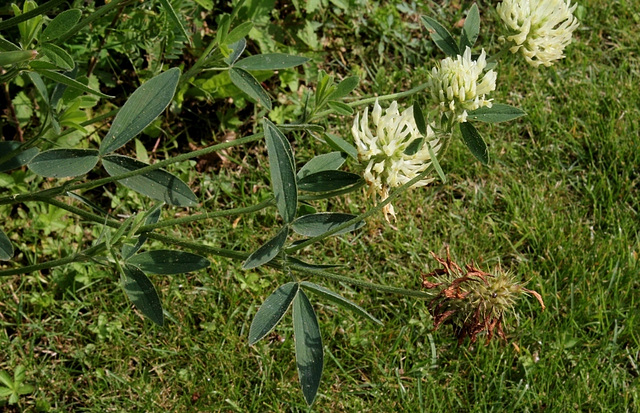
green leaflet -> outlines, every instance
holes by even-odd
[[[489,158],[487,146],[482,137],[473,125],[472,126],[469,122],[460,123],[460,128],[462,135],[463,140],[473,155],[482,163],[486,165],[489,161]]]
[[[54,149],[37,154],[29,163],[29,169],[35,173],[42,176],[55,178],[72,177],[80,176],[85,174],[95,167],[99,159],[98,151],[89,149]]]
[[[0,260],[6,261],[12,258],[14,254],[14,250],[12,245],[9,239],[5,233],[0,229]]]
[[[294,332],[296,361],[299,379],[304,397],[308,405],[311,406],[315,400],[322,376],[324,359],[322,340],[318,322],[315,312],[304,291],[300,290],[294,299],[292,312],[293,316],[293,326]]]
[[[292,222],[291,226],[294,231],[299,234],[308,237],[315,237],[323,234],[355,218],[356,215],[342,213],[338,213],[322,212],[324,213],[309,214],[298,218]],[[359,221],[337,232],[332,235],[337,235],[349,232],[354,231],[365,225],[364,221]]]
[[[299,283],[290,282],[279,287],[263,302],[253,319],[250,327],[249,336],[249,344],[253,345],[266,336],[269,332],[273,330],[280,321],[288,309],[291,303],[297,295],[299,288]]]
[[[271,122],[267,119],[263,119],[263,126],[269,161],[271,184],[274,194],[278,211],[286,223],[292,222],[295,217],[297,206],[297,184],[293,152],[290,144],[282,132]]]
[[[121,184],[153,199],[159,200],[171,205],[180,206],[192,206],[198,203],[197,197],[186,184],[177,177],[168,172],[161,169],[157,169],[141,174],[119,180]],[[102,158],[102,164],[105,169],[111,176],[115,176],[140,169],[149,165],[131,158],[118,155],[110,155]]]
[[[231,67],[229,70],[229,75],[233,84],[250,97],[264,106],[270,111],[272,108],[271,98],[252,74],[241,68],[237,67]]]
[[[165,110],[172,100],[180,77],[180,69],[172,68],[150,79],[135,90],[119,111],[114,120],[109,131],[103,140],[100,147],[100,154],[104,155],[112,152],[123,146],[141,132]]]
[[[127,260],[127,263],[131,264],[139,268],[146,273],[159,274],[178,274],[196,271],[202,269],[209,267],[210,263],[207,259],[196,254],[181,251],[167,250],[154,250],[145,252],[135,255]]]
[[[268,241],[251,254],[243,264],[242,269],[252,269],[267,263],[275,258],[286,242],[290,227],[286,226],[279,231],[277,235]]]
[[[160,326],[164,325],[164,316],[161,301],[155,288],[143,271],[133,265],[125,264],[122,269],[123,270],[122,279],[122,287],[129,298],[138,309],[147,317],[152,321]]]
[[[260,54],[247,57],[235,63],[234,67],[246,70],[277,70],[294,67],[305,63],[310,60],[309,58],[279,53],[273,53],[269,54]]]

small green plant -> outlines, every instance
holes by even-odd
[[[519,2],[504,2],[498,9],[502,19],[514,18],[510,28],[521,32],[506,38],[502,51],[489,56],[484,49],[473,51],[480,32],[480,13],[476,4],[469,8],[458,40],[433,17],[421,17],[426,32],[446,57],[435,63],[427,81],[400,93],[357,99],[349,98],[360,83],[356,75],[337,82],[335,77],[319,69],[315,87],[306,92],[298,121],[280,125],[267,118],[277,103],[261,83],[277,71],[292,70],[309,63],[309,58],[276,52],[244,56],[254,24],[238,18],[246,12],[243,1],[219,18],[216,31],[200,56],[187,70],[154,62],[154,74],[139,85],[118,108],[89,119],[86,114],[101,99],[112,99],[78,72],[80,65],[62,43],[100,17],[132,3],[126,0],[115,0],[84,17],[81,9],[68,9],[49,21],[42,16],[62,2],[52,0],[40,6],[31,1],[13,9],[16,16],[0,23],[0,32],[18,26],[17,40],[0,37],[1,82],[31,85],[39,97],[38,127],[30,130],[26,140],[0,142],[0,173],[24,167],[40,179],[34,188],[13,190],[0,198],[0,207],[26,203],[48,204],[76,216],[79,222],[99,228],[99,237],[88,237],[75,254],[19,267],[9,261],[16,255],[10,230],[0,232],[0,259],[10,263],[0,270],[0,277],[42,271],[76,262],[108,268],[119,276],[121,289],[139,311],[160,327],[168,320],[152,276],[195,272],[210,266],[209,255],[236,260],[248,271],[267,266],[278,270],[281,280],[255,313],[247,339],[252,346],[272,332],[291,308],[298,375],[306,404],[313,405],[320,386],[324,363],[324,351],[319,322],[309,295],[327,300],[381,325],[381,321],[350,300],[318,283],[318,279],[332,280],[393,294],[429,300],[436,326],[446,321],[455,325],[460,339],[498,336],[506,338],[501,322],[519,296],[532,293],[542,304],[541,296],[499,270],[492,276],[470,265],[465,272],[448,258],[437,260],[446,267],[434,274],[436,283],[425,279],[422,290],[374,284],[354,276],[342,275],[329,264],[306,262],[304,250],[334,236],[352,233],[364,227],[367,219],[381,211],[389,223],[399,215],[391,204],[411,188],[426,186],[437,178],[447,181],[441,163],[454,139],[461,138],[474,158],[486,166],[491,162],[489,148],[473,122],[498,123],[522,117],[526,112],[488,97],[496,90],[500,57],[505,51],[522,52],[531,65],[553,63],[561,54],[548,55],[541,41],[563,50],[577,25],[568,2],[550,2],[565,7],[551,14],[556,25],[546,32],[544,19],[531,31],[521,29],[549,5],[542,1],[539,10],[525,10]],[[197,150],[187,151],[150,164],[132,156],[128,145],[192,88],[205,88],[197,79],[202,76],[216,84],[209,89],[224,93],[231,86],[256,105],[254,123],[259,132]],[[251,206],[209,211],[202,195],[169,169],[175,164],[257,142],[265,142],[271,189],[261,202]],[[161,232],[193,222],[245,215],[262,211],[271,211],[273,226],[262,246],[250,251],[213,246]],[[152,200],[139,210],[121,218],[100,204],[95,192],[105,193],[115,183]],[[333,205],[319,202],[360,192],[364,188],[375,206],[357,214],[331,210]],[[316,155],[299,167],[292,141],[303,133],[325,143],[332,151]],[[333,135],[330,115],[352,116],[358,108],[373,103],[373,110],[356,114],[351,129],[352,137]],[[4,380],[13,401],[34,388],[21,385],[25,370],[16,370],[14,382]],[[170,1],[158,2],[178,34],[188,34]],[[144,248],[150,240],[194,251]],[[111,118],[109,127],[94,134],[86,128]],[[75,145],[67,145],[62,138],[74,132],[79,138]],[[170,208],[182,210],[182,216],[168,218],[163,212]],[[397,102],[403,99],[413,99],[410,105]],[[211,78],[206,72],[220,72]]]
[[[8,398],[8,402],[10,405],[17,404],[22,396],[33,393],[35,389],[34,386],[24,383],[26,375],[26,370],[23,366],[19,365],[14,369],[13,378],[5,371],[0,371],[0,390],[0,398]]]

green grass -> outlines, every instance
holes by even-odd
[[[476,262],[485,271],[499,265],[514,272],[542,295],[547,307],[543,313],[535,299],[522,300],[506,322],[509,341],[458,345],[448,326],[434,331],[426,302],[328,283],[385,322],[382,328],[314,299],[325,347],[325,371],[314,410],[327,412],[382,411],[591,411],[632,412],[640,410],[640,277],[640,174],[638,15],[629,1],[604,5],[594,0],[580,2],[586,12],[566,59],[550,69],[533,70],[513,56],[499,67],[497,100],[522,107],[529,115],[512,123],[480,127],[491,148],[491,167],[480,166],[458,140],[441,161],[449,182],[410,192],[394,205],[398,214],[397,231],[377,216],[358,235],[336,238],[302,253],[310,260],[348,265],[341,273],[379,283],[418,289],[423,274],[437,267],[429,252],[443,253],[447,243],[458,263]],[[35,384],[36,392],[23,397],[15,411],[49,407],[53,411],[307,411],[297,380],[290,314],[269,338],[249,348],[247,338],[250,321],[263,299],[287,277],[270,269],[244,273],[237,262],[212,257],[212,268],[195,274],[152,277],[173,320],[161,329],[146,321],[131,306],[117,285],[117,277],[99,266],[79,265],[1,280],[0,295],[0,369],[11,372],[18,363],[27,367],[27,383]],[[16,223],[17,247],[30,263],[42,256],[72,253],[87,235],[98,236],[100,230],[66,221],[49,234],[44,231],[59,217],[28,204],[2,210]],[[221,179],[207,183],[191,174],[191,179],[213,194],[208,210],[255,204],[268,192],[262,148],[256,145],[244,157],[245,167],[222,169]],[[273,211],[233,219],[222,219],[176,229],[174,233],[212,245],[250,251],[273,234]],[[377,49],[363,47],[358,67],[372,75],[364,81],[365,92],[398,92],[393,86],[412,79],[400,62],[390,59],[379,65]],[[333,211],[362,211],[371,201],[355,194],[332,204]],[[490,39],[493,16],[482,3],[483,40]],[[301,141],[295,146],[299,154],[312,153],[318,143]],[[453,22],[460,12],[450,5],[441,12]],[[379,82],[375,74],[381,65],[393,82]],[[146,202],[140,197],[121,207],[124,213]],[[338,56],[329,53],[327,65],[339,70]],[[130,197],[124,190],[112,188],[115,200]],[[336,132],[348,137],[348,119]],[[434,62],[429,54],[415,65]],[[11,222],[2,228],[10,234]]]

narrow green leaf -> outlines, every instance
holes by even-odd
[[[246,47],[246,40],[243,38],[236,42],[228,45],[231,52],[227,57],[223,59],[226,64],[232,66],[235,62],[244,51]]]
[[[81,176],[85,174],[95,167],[99,159],[99,154],[97,150],[87,149],[54,149],[37,154],[29,163],[29,169],[33,172],[41,176],[56,178],[71,177]]]
[[[358,85],[360,81],[359,76],[352,76],[344,79],[338,84],[336,88],[328,97],[328,99],[333,100],[337,100],[350,94]]]
[[[334,149],[345,153],[354,159],[358,161],[358,153],[356,148],[351,144],[345,140],[338,136],[329,133],[325,133],[325,139],[328,145]]]
[[[87,86],[69,77],[57,72],[51,70],[43,69],[37,69],[36,71],[41,75],[54,81],[65,85],[71,88],[80,90],[87,93],[93,94],[100,97],[105,98],[113,98],[113,96],[110,96],[90,88]]]
[[[313,132],[322,133],[326,130],[323,126],[315,124],[279,124],[278,129],[285,131],[294,131],[303,130],[309,132]]]
[[[353,108],[352,108],[348,105],[342,102],[330,100],[327,103],[330,109],[334,110],[337,114],[342,115],[349,116],[353,114],[354,112]]]
[[[141,247],[143,246],[147,239],[146,233],[141,233],[138,237],[136,244],[132,246],[123,242],[121,249],[121,254],[124,260],[127,260],[140,250]],[[145,225],[148,225],[157,223],[160,217],[163,203],[158,203],[146,212]]]
[[[253,345],[272,331],[280,321],[288,309],[291,303],[297,295],[299,288],[299,283],[290,282],[279,287],[263,302],[252,321],[249,332],[249,344]]]
[[[314,264],[303,261],[294,257],[288,256],[287,258],[287,262],[295,265],[301,269],[311,269],[313,270],[334,268],[341,267],[344,265],[330,264]]]
[[[112,124],[100,147],[100,154],[104,155],[112,152],[123,146],[141,132],[165,110],[172,100],[180,77],[180,69],[172,68],[150,79],[135,90],[119,111]]]
[[[0,172],[3,172],[17,168],[26,164],[38,154],[39,150],[36,148],[31,148],[18,153],[0,164]],[[0,142],[0,157],[10,153],[20,147],[21,143],[17,142],[10,141],[8,142]]]
[[[298,189],[311,192],[325,192],[339,189],[354,185],[360,182],[362,179],[359,175],[343,171],[326,170],[307,175],[298,181]]]
[[[229,33],[230,26],[231,22],[231,16],[228,14],[223,14],[220,18],[216,34],[216,42],[220,45],[224,45],[226,42],[226,38]]]
[[[241,68],[237,67],[231,67],[229,70],[229,74],[232,82],[236,86],[250,97],[265,106],[268,110],[272,109],[271,99],[267,93],[253,75]]]
[[[27,12],[9,19],[0,22],[0,31],[1,31],[19,24],[20,23],[32,19],[32,18],[43,14],[52,9],[65,2],[67,0],[51,0]]]
[[[356,218],[356,215],[341,213],[336,213],[324,212],[322,213],[310,214],[298,218],[292,222],[291,226],[294,231],[299,234],[308,237],[315,237],[321,235],[346,222]],[[337,235],[354,231],[365,225],[364,221],[359,221],[337,232],[332,235]]]
[[[463,140],[474,156],[482,163],[486,165],[489,161],[489,158],[487,146],[482,137],[473,125],[472,126],[469,122],[459,123],[462,136]]]
[[[160,4],[161,3],[165,11],[169,16],[172,21],[173,21],[174,25],[178,27],[182,34],[189,42],[189,44],[192,44],[191,37],[187,32],[171,4],[168,0],[160,0]]]
[[[135,255],[126,261],[129,263],[136,266],[146,273],[171,275],[169,274],[178,274],[196,271],[209,267],[210,263],[209,260],[196,254],[181,251],[165,250],[155,250],[145,252]]]
[[[469,10],[467,15],[463,26],[459,46],[460,44],[459,50],[464,51],[468,47],[472,48],[476,41],[479,34],[480,22],[480,18],[479,11],[477,6],[478,5],[474,3]]]
[[[34,71],[50,70],[55,71],[60,69],[55,65],[54,64],[47,61],[41,60],[35,60],[29,63],[29,68]]]
[[[243,264],[242,268],[246,270],[255,268],[269,262],[275,258],[286,242],[289,231],[289,227],[285,226],[271,239],[264,244],[251,254]]]
[[[6,261],[11,259],[14,254],[14,250],[12,245],[7,235],[0,229],[0,260]]]
[[[305,63],[310,60],[309,58],[279,53],[273,53],[269,54],[262,54],[250,56],[238,61],[235,65],[236,68],[241,68],[245,70],[278,70],[297,66]]]
[[[516,107],[504,104],[495,103],[490,107],[484,107],[468,112],[468,119],[473,120],[490,123],[497,123],[512,120],[526,115],[526,112]]]
[[[411,156],[418,152],[422,147],[424,142],[424,138],[420,137],[415,139],[408,145],[404,151],[405,155]]]
[[[324,359],[322,341],[321,335],[317,318],[312,306],[305,293],[301,289],[295,297],[292,310],[296,360],[299,378],[303,394],[306,401],[309,406],[313,404],[318,390],[322,375]]]
[[[80,20],[82,13],[80,9],[70,9],[58,14],[46,27],[38,39],[42,42],[54,42],[59,38],[69,32]]]
[[[119,180],[120,183],[129,188],[153,199],[159,200],[171,205],[180,206],[191,206],[196,205],[198,201],[196,196],[186,184],[174,175],[161,169],[157,169],[135,176]],[[112,176],[123,174],[148,166],[149,165],[128,157],[117,155],[110,155],[102,158],[102,163],[106,171]]]
[[[291,222],[295,217],[297,206],[297,189],[294,158],[290,143],[278,128],[271,122],[266,117],[263,121],[263,126],[267,148],[270,168],[271,183],[275,198],[278,211],[286,223]]]
[[[28,75],[31,80],[41,96],[44,100],[46,102],[51,106],[53,106],[49,99],[49,94],[46,86],[40,75],[37,73],[29,70]],[[64,85],[59,84],[55,86],[60,86],[66,88]]]
[[[301,286],[333,302],[342,307],[355,312],[360,315],[379,325],[383,325],[383,323],[364,309],[358,305],[336,293],[324,287],[307,281],[301,282]]]
[[[14,392],[12,388],[2,387],[0,387],[0,398],[10,397]],[[3,373],[7,374],[3,371],[1,372],[0,373],[0,378],[2,374]]]
[[[429,154],[434,168],[438,174],[444,184],[445,183],[447,182],[446,177],[440,165],[434,150],[433,149],[429,142],[426,142]]]
[[[423,135],[427,135],[427,122],[420,105],[417,102],[413,104],[413,114],[415,122],[419,132]]]
[[[23,51],[20,47],[13,43],[1,37],[0,38],[0,51]]]
[[[457,44],[447,29],[435,20],[427,16],[422,16],[421,20],[428,30],[432,39],[435,43],[447,56],[454,57],[460,54]]]
[[[126,263],[123,267],[122,285],[128,297],[137,308],[148,318],[155,323],[161,326],[164,324],[164,316],[161,302],[157,292],[154,286],[144,272],[138,268]]]
[[[336,151],[338,152],[332,152],[316,156],[309,161],[298,171],[297,176],[298,180],[308,175],[325,170],[336,170],[340,168],[346,160],[346,154],[343,152]]]
[[[242,23],[229,32],[229,33],[225,40],[226,44],[230,45],[239,41],[245,38],[249,33],[254,26],[252,21],[247,21]]]

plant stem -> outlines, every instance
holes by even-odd
[[[133,0],[113,0],[113,1],[99,8],[92,13],[74,26],[71,30],[59,38],[55,43],[63,44],[70,38],[82,29],[109,12],[118,7],[127,5],[133,2]]]
[[[426,89],[429,85],[428,83],[424,83],[409,90],[402,92],[374,97],[366,98],[356,101],[348,103],[347,105],[353,108],[375,102],[376,100],[381,101],[394,100],[398,99],[415,94]],[[316,114],[311,118],[311,120],[324,117],[335,112],[333,111],[335,110],[330,109],[323,111]]]
[[[317,269],[313,269],[297,264],[288,261],[286,267],[296,271],[322,277],[328,279],[347,283],[361,287],[389,293],[425,299],[433,298],[433,293],[388,286],[355,279],[350,277],[343,276],[326,271]],[[146,237],[153,239],[180,246],[198,252],[206,254],[211,254],[232,259],[245,260],[250,254],[237,251],[208,246],[171,237],[154,233],[149,233]],[[284,265],[279,261],[274,260],[265,265],[277,269],[283,269]]]
[[[255,212],[273,205],[275,205],[275,201],[273,197],[254,205],[247,207],[221,210],[207,213],[192,215],[174,219],[160,221],[154,224],[150,224],[142,226],[135,232],[139,234],[159,228],[183,224],[206,219],[228,216],[239,215]]]
[[[49,2],[45,3],[30,11],[20,15],[1,22],[0,23],[0,30],[4,30],[19,24],[32,18],[45,13],[51,9],[66,1],[67,0],[50,0]]]
[[[179,246],[198,252],[205,254],[211,254],[217,256],[244,261],[251,255],[248,253],[221,248],[205,245],[201,243],[196,243],[173,237],[154,233],[146,233],[147,238],[152,239]]]
[[[428,299],[433,298],[434,294],[429,292],[420,291],[382,285],[335,274],[324,270],[308,268],[294,263],[288,263],[288,268],[301,272],[319,276],[324,278],[347,283],[361,287],[389,293],[418,298]]]
[[[31,273],[32,272],[51,268],[69,264],[73,262],[77,262],[89,260],[93,256],[107,249],[106,243],[103,242],[78,253],[73,254],[63,258],[23,267],[4,270],[0,270],[0,277]]]
[[[0,200],[0,205],[17,203],[30,201],[47,196],[57,196],[67,191],[84,190],[88,190],[109,183],[146,173],[163,167],[164,166],[202,156],[227,148],[256,141],[262,138],[263,133],[261,132],[246,137],[227,142],[225,142],[195,151],[172,157],[148,166],[133,171],[84,183],[70,185],[67,183],[51,188],[33,193],[1,197]]]
[[[217,44],[217,39],[214,39],[209,45],[198,59],[194,65],[181,76],[179,83],[181,84],[188,81],[197,74],[197,73],[204,64],[207,59]]]

